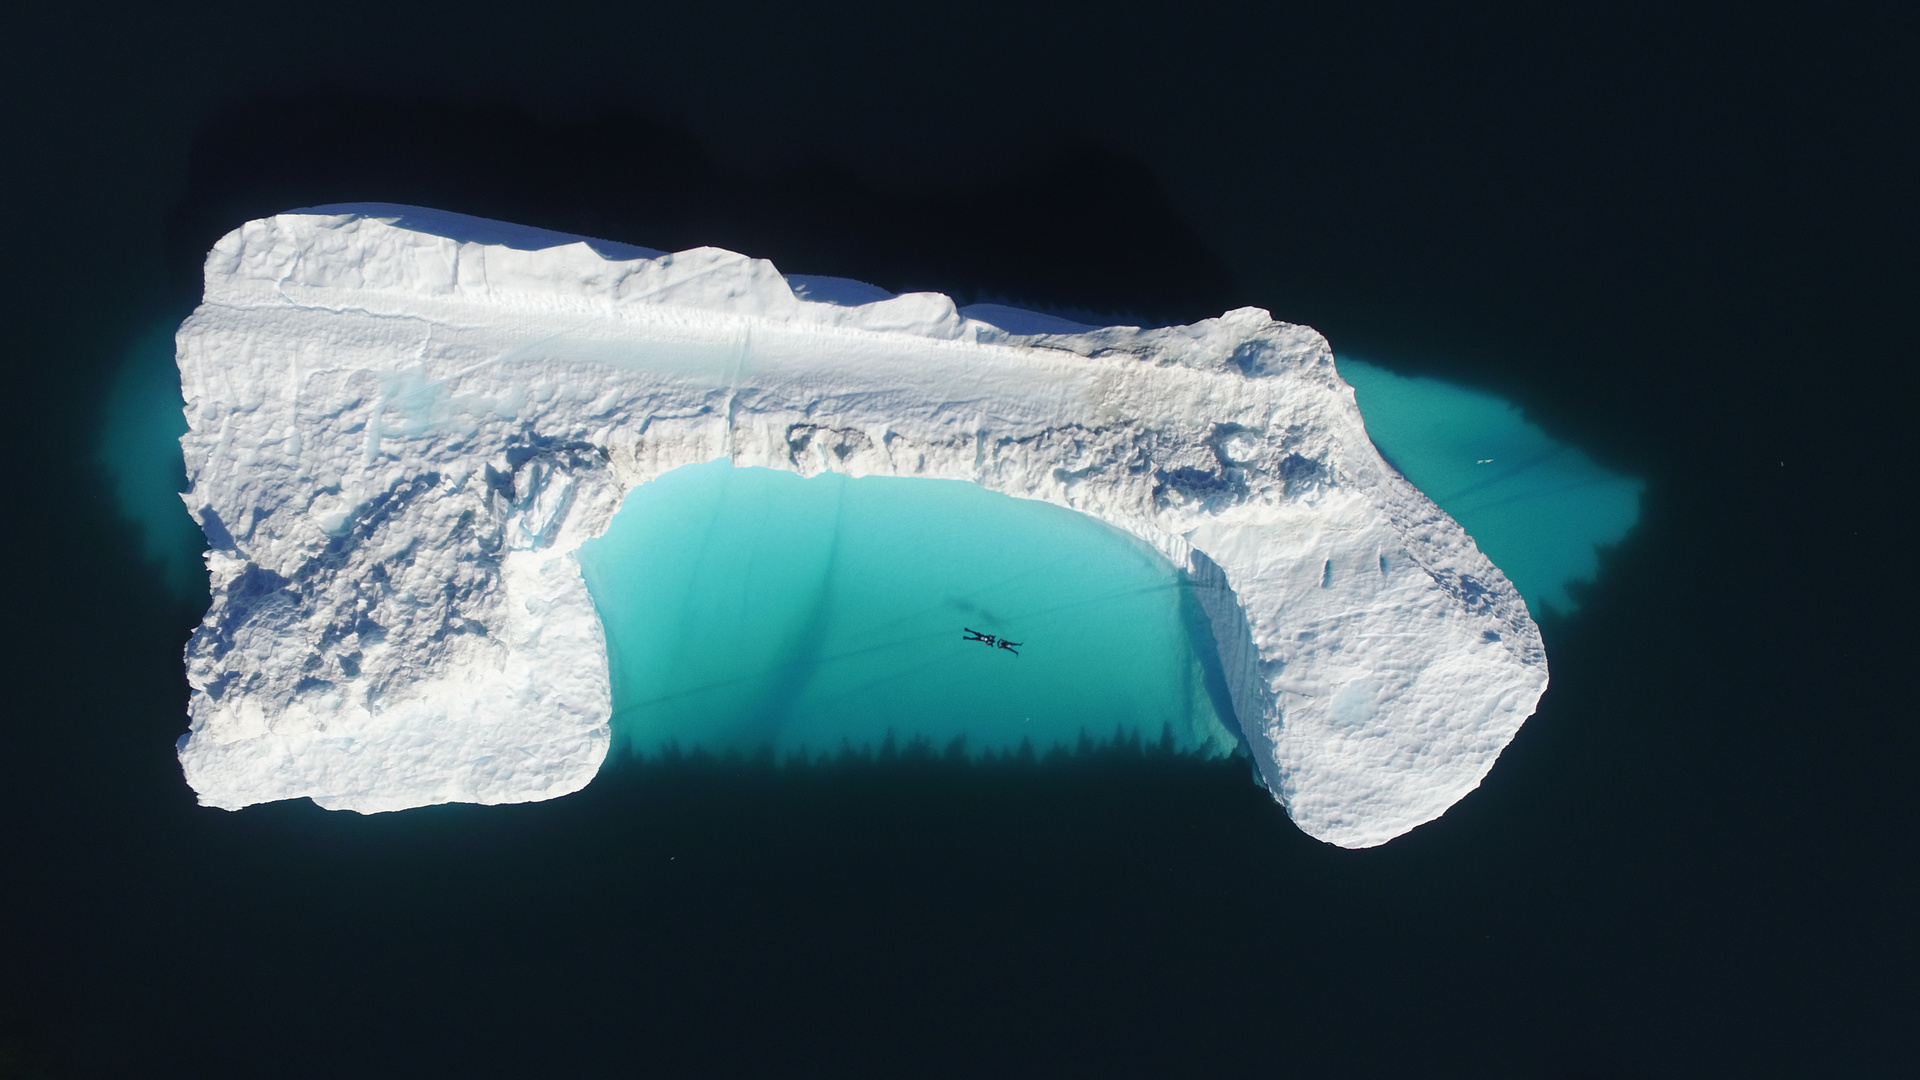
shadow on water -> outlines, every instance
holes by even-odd
[[[773,645],[770,654],[775,660],[764,667],[757,695],[737,714],[749,727],[737,734],[752,744],[775,742],[788,722],[788,710],[814,680],[822,662],[832,625],[836,570],[841,558],[841,523],[844,517],[844,485],[834,491],[833,525],[828,529],[827,547],[817,580],[804,592],[781,640]]]
[[[971,749],[967,733],[956,734],[942,745],[921,734],[899,739],[890,730],[878,744],[844,741],[838,750],[779,752],[767,743],[752,751],[685,748],[677,743],[665,743],[651,752],[638,752],[630,745],[609,759],[609,767],[646,776],[762,775],[802,769],[830,776],[848,776],[895,770],[915,774],[925,771],[980,770],[990,775],[1016,769],[1020,775],[1036,776],[1065,769],[1099,769],[1140,765],[1156,761],[1216,762],[1223,756],[1206,747],[1181,747],[1171,723],[1163,725],[1158,739],[1146,739],[1137,728],[1117,724],[1110,735],[1096,736],[1084,727],[1070,744],[1056,741],[1039,746],[1029,737],[1014,745]]]
[[[771,260],[784,272],[849,277],[897,291],[940,290],[963,302],[1005,302],[1088,322],[1182,322],[1215,315],[1239,302],[1238,288],[1224,265],[1175,210],[1160,185],[1138,162],[1087,143],[1033,161],[1006,181],[955,193],[907,197],[884,191],[826,162],[803,162],[775,170],[748,171],[722,165],[689,133],[628,112],[556,121],[509,103],[343,95],[260,95],[235,104],[208,119],[194,143],[188,190],[168,225],[173,265],[194,272],[178,286],[195,295],[201,258],[216,239],[243,221],[294,208],[363,201],[406,203],[670,251],[711,245]]]

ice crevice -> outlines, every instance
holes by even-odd
[[[191,723],[178,755],[203,803],[227,808],[307,795],[323,806],[373,812],[451,801],[498,803],[549,799],[584,787],[608,753],[610,696],[605,642],[574,553],[603,530],[628,491],[677,467],[718,459],[794,472],[957,479],[1086,513],[1151,543],[1188,574],[1211,625],[1239,724],[1264,780],[1303,831],[1343,847],[1375,846],[1436,817],[1478,785],[1537,703],[1548,677],[1540,635],[1517,591],[1456,523],[1379,457],[1323,337],[1248,307],[1175,328],[1094,327],[988,305],[962,311],[941,294],[893,295],[843,279],[784,277],[771,263],[708,247],[668,255],[409,207],[326,207],[250,222],[221,239],[207,257],[204,300],[175,339],[187,414],[188,506],[209,536],[213,603],[187,649]]]

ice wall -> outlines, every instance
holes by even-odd
[[[633,487],[680,465],[719,459],[792,471],[950,478],[1079,510],[1148,541],[1191,575],[1210,618],[1240,724],[1268,784],[1306,832],[1346,847],[1375,845],[1433,818],[1476,786],[1536,703],[1548,677],[1539,635],[1515,589],[1452,520],[1379,458],[1321,336],[1247,308],[1190,326],[1017,333],[963,315],[941,295],[805,300],[771,264],[711,248],[660,256],[575,243],[553,247],[388,207],[281,215],[236,229],[208,255],[205,301],[179,332],[190,507],[209,535],[213,606],[187,650],[193,721],[180,760],[204,803],[230,807],[306,794],[325,806],[377,811],[444,801],[508,802],[553,797],[586,784],[608,748],[606,647],[574,555]]]

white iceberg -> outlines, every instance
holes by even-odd
[[[329,207],[250,222],[221,239],[207,258],[204,301],[176,336],[187,415],[188,506],[209,537],[213,603],[187,650],[192,722],[178,755],[203,804],[229,808],[307,795],[323,807],[374,812],[452,801],[500,803],[549,799],[586,786],[609,750],[609,677],[603,634],[573,553],[602,530],[628,490],[677,467],[716,459],[797,472],[951,478],[1081,511],[1145,539],[1192,576],[1209,614],[1241,727],[1264,780],[1305,832],[1345,848],[1377,845],[1435,818],[1479,784],[1548,683],[1541,637],[1517,591],[1454,521],[1381,460],[1321,335],[1247,307],[1190,326],[1090,328],[1012,309],[958,309],[942,294],[891,295],[844,279],[785,277],[768,262],[708,247],[668,255],[409,207]]]

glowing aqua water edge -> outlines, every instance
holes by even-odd
[[[1413,483],[1457,520],[1516,586],[1536,616],[1546,607],[1570,613],[1577,606],[1566,586],[1595,578],[1599,548],[1620,542],[1637,522],[1644,481],[1604,470],[1578,448],[1556,441],[1526,419],[1516,406],[1493,395],[1433,379],[1405,377],[1352,358],[1339,359],[1339,371],[1355,392],[1370,437],[1383,455]]]
[[[1135,739],[1188,753],[1225,754],[1237,745],[1229,709],[1204,644],[1210,640],[1183,574],[1139,540],[1071,510],[992,493],[967,482],[825,475],[810,478],[720,461],[681,468],[633,490],[603,536],[580,548],[582,570],[605,628],[612,680],[614,748],[646,757],[666,750],[823,755],[923,742],[937,752],[980,756]],[[967,630],[1012,646],[967,639]]]
[[[174,322],[147,328],[132,341],[111,385],[105,405],[97,456],[109,478],[120,513],[140,530],[143,560],[153,569],[168,592],[187,602],[207,600],[207,578],[201,559],[207,541],[179,498],[186,481],[178,441],[187,429],[174,353]]]

